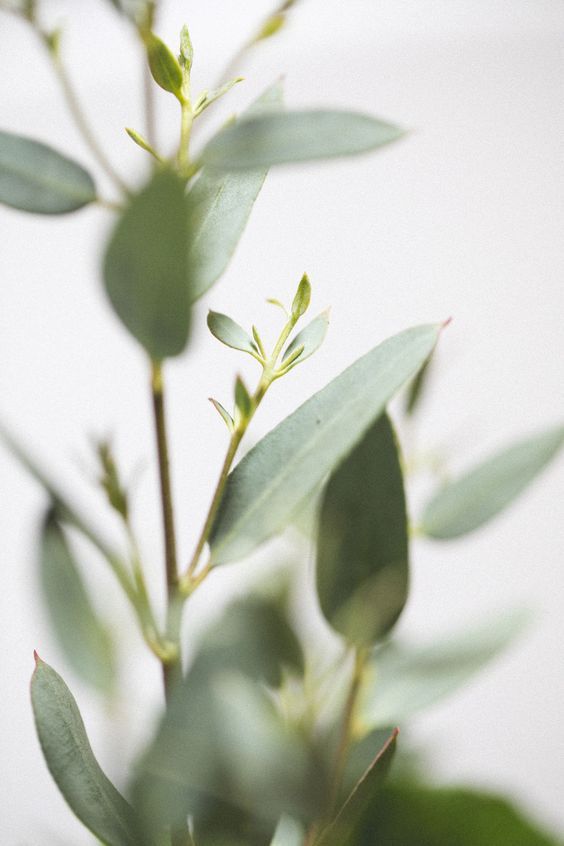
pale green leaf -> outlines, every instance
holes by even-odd
[[[162,160],[160,156],[144,137],[139,133],[133,129],[129,128],[126,128],[126,132],[131,139],[134,143],[154,157],[157,161],[162,162]]]
[[[244,557],[266,540],[286,527],[293,517],[297,507],[343,459],[356,445],[399,388],[416,373],[436,343],[441,325],[425,325],[407,330],[387,340],[361,358],[284,420],[252,449],[229,475],[224,497],[211,534],[211,554],[213,564],[220,564]]]
[[[246,331],[232,319],[226,315],[210,310],[207,317],[207,324],[210,331],[220,342],[234,349],[249,353],[254,356],[258,354],[255,345]]]
[[[31,684],[31,697],[37,732],[46,762],[53,778],[71,809],[86,827],[106,846],[138,846],[149,841],[139,837],[139,829],[134,811],[101,770],[91,748],[77,704],[62,678],[48,665],[37,658]]]
[[[183,79],[182,70],[176,58],[165,43],[153,33],[148,33],[145,38],[145,43],[149,67],[154,80],[163,89],[173,94],[182,102],[182,87]]]
[[[43,523],[40,546],[40,573],[43,595],[53,628],[62,651],[75,673],[85,681],[106,693],[111,692],[115,679],[115,663],[113,645],[108,632],[99,619],[93,607],[66,539],[54,516],[50,513]]]
[[[74,211],[96,200],[96,189],[93,179],[85,169],[73,160],[61,155],[49,146],[30,139],[2,131],[0,131],[0,202],[17,209],[40,214],[61,214]]]
[[[224,421],[229,431],[233,433],[234,426],[234,422],[232,417],[221,404],[217,400],[213,398],[209,398],[209,400],[220,415]]]
[[[275,113],[248,117],[224,129],[209,142],[202,154],[202,161],[209,167],[232,170],[267,167],[280,164],[353,155],[374,150],[399,139],[404,133],[402,129],[366,115],[351,111],[313,111]]]
[[[188,26],[184,24],[181,30],[180,39],[180,61],[183,66],[188,72],[191,70],[193,62],[194,52],[193,46]]]
[[[298,286],[291,308],[292,315],[295,320],[299,319],[307,310],[309,306],[311,298],[311,284],[309,280],[308,275],[304,273]]]
[[[228,266],[250,216],[253,206],[267,175],[267,169],[237,173],[213,171],[204,168],[189,192],[188,249],[191,284],[191,298],[195,300],[204,294],[219,278]],[[251,107],[246,114],[259,113],[264,110],[280,108],[282,104],[282,87],[279,82],[265,92]]]
[[[112,235],[104,260],[104,276],[106,290],[115,311],[128,330],[142,345],[155,361],[180,354],[184,349],[189,335],[191,291],[185,235],[187,224],[187,207],[183,180],[169,170],[163,170],[156,173],[145,188],[133,198],[120,219]]]
[[[282,364],[289,361],[292,355],[303,345],[303,350],[295,362],[293,366],[304,361],[316,352],[323,342],[326,335],[329,324],[329,310],[327,309],[311,321],[304,329],[300,331],[290,343],[283,354]]]
[[[363,438],[331,475],[323,496],[318,527],[316,582],[321,609],[331,626],[349,641],[360,646],[372,644],[383,637],[397,621],[407,599],[408,585],[408,538],[405,496],[399,454],[394,433],[388,418],[384,413],[370,428]]]
[[[533,480],[556,455],[564,442],[564,426],[558,426],[520,441],[487,459],[466,475],[442,488],[431,500],[424,511],[421,528],[424,533],[432,538],[448,540],[473,531],[489,521],[511,503]]]
[[[199,115],[211,105],[226,94],[237,84],[243,81],[243,77],[237,77],[231,80],[230,80],[217,89],[210,91],[204,91],[200,96],[194,106],[194,115],[195,117]]]

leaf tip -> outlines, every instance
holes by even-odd
[[[445,320],[441,323],[441,330],[443,330],[449,326],[452,322],[454,317],[450,316]]]
[[[34,648],[33,652],[33,656],[36,668],[43,662],[38,653]]]

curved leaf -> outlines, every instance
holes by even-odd
[[[376,149],[399,139],[404,133],[402,129],[367,115],[353,112],[320,110],[313,111],[274,113],[249,117],[223,130],[210,141],[202,153],[202,161],[209,167],[232,170],[266,167],[281,164],[353,155]]]
[[[191,286],[185,237],[188,215],[184,181],[171,171],[163,170],[156,173],[145,188],[132,200],[119,221],[111,237],[104,260],[104,277],[106,290],[116,313],[126,327],[155,361],[180,354],[184,349],[188,340],[190,320]]]
[[[46,762],[53,778],[73,812],[94,835],[107,846],[138,846],[141,842],[136,817],[131,807],[104,774],[93,754],[77,704],[62,678],[48,665],[36,656],[36,665],[31,684],[31,697],[37,732]]]
[[[416,373],[437,341],[441,325],[424,325],[403,332],[387,340],[360,359],[283,421],[254,447],[239,463],[229,476],[225,493],[212,531],[210,543],[213,564],[222,564],[245,556],[270,537],[283,529],[293,518],[296,508],[351,451],[399,388]]]
[[[210,331],[220,342],[234,349],[249,353],[254,356],[257,352],[255,346],[249,335],[245,331],[242,327],[229,317],[221,313],[210,310],[207,317],[207,324]]]
[[[316,352],[323,342],[326,335],[329,324],[329,310],[327,309],[319,315],[302,330],[298,333],[288,346],[283,355],[282,364],[290,358],[291,355],[303,345],[303,351],[296,360],[294,365],[304,361]]]
[[[317,549],[317,590],[322,611],[331,626],[349,641],[360,646],[374,643],[388,632],[396,622],[407,600],[408,582],[408,536],[406,506],[401,467],[395,436],[388,417],[384,414],[371,427],[362,440],[332,474],[325,490],[320,513]]]
[[[96,200],[96,189],[93,179],[82,166],[46,145],[28,138],[0,131],[0,202],[17,209],[33,213],[46,214],[62,214],[74,211]]]
[[[440,490],[427,505],[422,518],[422,531],[429,537],[448,540],[476,530],[499,513],[521,493],[556,455],[564,442],[564,426],[558,426],[523,440],[492,456],[466,475]]]

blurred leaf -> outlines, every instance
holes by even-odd
[[[217,89],[210,91],[204,91],[200,96],[194,105],[194,116],[197,116],[207,109],[211,105],[227,93],[237,84],[243,81],[243,77],[237,77],[230,80]]]
[[[96,189],[93,179],[82,166],[60,154],[50,147],[31,139],[0,131],[0,202],[17,209],[29,212],[43,214],[61,214],[74,211],[96,200]]]
[[[126,127],[126,133],[131,139],[134,143],[154,157],[157,161],[162,162],[162,160],[160,156],[144,137],[140,135],[137,131]]]
[[[156,83],[163,89],[175,95],[181,102],[183,101],[182,90],[183,77],[181,68],[176,58],[165,43],[153,33],[149,32],[145,36],[145,43],[150,71]]]
[[[115,666],[113,645],[108,632],[99,619],[91,603],[64,535],[53,514],[49,512],[43,524],[41,536],[40,572],[43,595],[60,648],[77,675],[105,693],[111,692],[115,679]]]
[[[387,340],[361,358],[283,421],[246,454],[229,476],[225,493],[211,534],[211,553],[213,565],[222,564],[245,556],[270,537],[285,528],[292,519],[298,506],[346,456],[356,445],[398,389],[415,374],[435,344],[440,330],[440,325],[425,325],[407,330]]]
[[[371,427],[362,440],[333,473],[325,489],[319,518],[317,553],[317,590],[322,611],[329,623],[350,642],[359,646],[373,643],[384,636],[396,622],[407,600],[408,582],[408,540],[406,506],[401,467],[394,431],[385,413]]]
[[[405,405],[405,412],[408,416],[412,416],[418,408],[423,396],[424,390],[428,382],[428,378],[431,364],[432,357],[429,357],[418,373],[408,386]]]
[[[412,786],[385,786],[376,797],[364,826],[355,842],[355,846],[374,846],[379,843],[388,846],[474,846],[551,846],[556,846],[556,841],[540,831],[520,814],[504,799],[495,796],[462,789],[435,789]]]
[[[518,613],[512,612],[491,619],[455,634],[450,633],[431,645],[408,646],[389,643],[373,654],[372,673],[367,672],[360,699],[361,705],[359,719],[366,728],[405,722],[415,714],[453,692],[464,684],[486,664],[502,652],[524,628],[530,616],[523,612]]]
[[[31,684],[31,697],[37,732],[46,762],[53,778],[73,812],[90,831],[107,846],[139,846],[145,839],[141,841],[134,811],[103,773],[92,751],[77,704],[62,678],[48,665],[37,657]]]
[[[451,539],[473,531],[492,519],[518,496],[556,455],[564,442],[564,426],[560,425],[520,441],[492,456],[463,477],[440,490],[427,505],[422,518],[422,531],[430,537],[437,539]]]
[[[242,378],[238,375],[235,382],[234,398],[235,402],[235,409],[239,416],[239,417],[236,416],[237,423],[239,419],[246,420],[250,419],[252,408],[252,399],[246,386]]]
[[[250,116],[220,131],[205,147],[202,154],[203,163],[210,167],[228,170],[268,167],[273,165],[352,155],[373,150],[397,140],[404,134],[403,130],[367,115],[352,112],[320,111],[289,112]]]
[[[193,62],[194,52],[193,46],[188,26],[184,24],[181,30],[180,37],[180,62],[185,69],[189,72],[191,70]]]
[[[184,190],[184,181],[171,171],[161,170],[154,175],[146,187],[134,198],[126,209],[113,232],[104,260],[104,275],[106,290],[115,311],[125,326],[155,361],[182,353],[189,335],[191,290],[185,236],[188,214]]]
[[[288,346],[283,355],[282,363],[288,360],[296,350],[303,346],[303,351],[293,366],[304,361],[316,352],[323,342],[329,325],[329,310],[325,310],[306,326],[303,330],[298,333]]]
[[[207,324],[210,331],[220,342],[234,349],[256,355],[256,348],[250,337],[244,329],[232,319],[226,315],[210,310],[207,317]]]
[[[300,823],[285,814],[280,820],[272,840],[270,846],[303,846],[305,833],[303,827]]]
[[[195,300],[204,294],[223,274],[233,254],[248,221],[255,201],[267,175],[267,168],[236,174],[209,170],[205,167],[189,192],[188,249],[191,282],[191,299]],[[280,108],[282,104],[282,85],[277,83],[263,94],[246,113],[259,113],[264,110]]]

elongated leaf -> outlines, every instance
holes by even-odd
[[[61,214],[74,211],[96,200],[96,189],[93,179],[83,167],[74,161],[60,154],[50,147],[28,138],[0,131],[0,202],[20,210],[42,214]]]
[[[344,458],[355,446],[370,426],[383,412],[387,403],[401,386],[417,372],[436,342],[441,326],[425,325],[407,330],[387,340],[357,361],[321,391],[312,397],[266,436],[243,458],[229,476],[224,497],[211,534],[211,555],[214,564],[222,564],[245,556],[270,537],[285,528],[292,519],[298,506]]]
[[[93,754],[77,704],[62,678],[48,665],[37,658],[31,684],[31,697],[37,732],[46,762],[53,778],[73,812],[94,835],[107,846],[138,846],[149,841],[139,837],[140,830],[133,810],[104,774]]]
[[[329,309],[319,315],[302,330],[298,333],[288,346],[283,355],[283,362],[289,359],[296,350],[303,345],[303,351],[296,361],[296,364],[303,362],[312,355],[322,344],[328,329],[329,323]]]
[[[177,60],[168,47],[162,40],[152,33],[148,33],[146,37],[146,48],[149,67],[154,80],[162,89],[174,94],[180,100],[182,100],[182,87],[183,77],[181,68]]]
[[[188,250],[191,280],[191,298],[195,300],[204,294],[222,275],[230,261],[247,223],[256,199],[267,175],[267,168],[237,173],[220,172],[204,168],[189,193]],[[278,83],[269,89],[252,105],[246,114],[253,114],[280,108],[282,104],[282,86]]]
[[[388,846],[475,846],[493,845],[498,846],[556,846],[556,841],[528,821],[505,800],[497,796],[466,790],[435,789],[413,786],[387,786],[376,796],[363,828],[355,842],[355,846],[373,846],[378,843]]]
[[[112,641],[93,608],[66,539],[53,514],[49,514],[44,522],[41,535],[40,571],[43,594],[55,633],[61,649],[75,672],[85,681],[105,692],[111,691],[115,678],[115,667]]]
[[[524,628],[530,617],[524,612],[511,612],[458,632],[451,633],[428,645],[409,646],[393,643],[388,644],[374,654],[372,672],[367,672],[360,699],[361,705],[359,720],[366,729],[386,726],[392,723],[403,723],[419,712],[452,693],[467,682],[489,662],[499,655]]]
[[[319,520],[317,552],[317,590],[322,611],[330,624],[350,642],[360,645],[372,644],[388,632],[397,620],[407,600],[408,580],[408,540],[406,506],[401,467],[394,433],[387,415],[382,415],[368,431],[360,443],[333,473],[325,490]]]
[[[281,164],[353,155],[379,148],[400,138],[405,133],[397,127],[363,114],[343,111],[321,111],[313,111],[276,113],[249,117],[223,130],[208,143],[202,154],[203,163],[210,167],[231,170],[265,167]]]
[[[430,357],[408,387],[405,403],[405,414],[412,417],[420,405],[426,387],[431,366],[432,357]]]
[[[556,455],[564,442],[564,426],[558,426],[520,441],[509,448],[492,456],[466,475],[442,489],[429,502],[423,514],[422,531],[432,538],[448,540],[476,530],[499,513],[517,497]]]
[[[188,215],[183,180],[169,170],[162,170],[154,175],[148,185],[132,200],[113,232],[104,260],[104,276],[106,290],[115,311],[125,326],[155,361],[180,354],[184,349],[188,339],[190,319],[191,286],[185,237]]]
[[[210,331],[219,341],[228,346],[235,349],[252,354],[256,354],[256,348],[250,337],[240,325],[226,315],[210,310],[207,319],[207,324]]]

